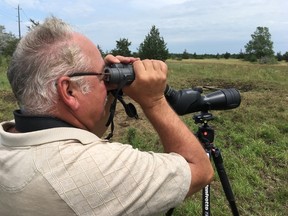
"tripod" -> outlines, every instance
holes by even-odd
[[[205,111],[201,111],[201,113],[193,116],[195,124],[203,124],[198,127],[198,132],[197,130],[196,135],[204,148],[210,160],[212,155],[213,160],[224,191],[227,199],[229,203],[233,216],[239,216],[239,214],[234,197],[225,169],[223,163],[223,159],[219,149],[215,147],[213,143],[214,139],[214,129],[209,126],[208,123],[209,121],[214,119],[212,114]],[[210,216],[210,185],[207,185],[202,191],[202,216]]]

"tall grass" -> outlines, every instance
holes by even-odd
[[[190,60],[176,61],[168,60],[169,72],[168,84],[177,90],[199,86],[204,88],[204,95],[218,89],[235,87],[240,91],[242,100],[240,107],[230,110],[217,111],[211,110],[215,119],[208,124],[215,129],[215,146],[221,150],[225,168],[233,190],[240,215],[283,216],[288,214],[288,193],[287,184],[288,174],[287,170],[288,160],[287,151],[288,135],[288,65],[284,63],[275,65],[263,65],[253,64],[236,60]],[[127,120],[126,116],[120,106],[118,106],[115,122],[115,140],[131,144],[137,148],[145,150],[162,151],[161,145],[157,136],[139,108],[138,109],[140,120]],[[0,121],[12,119],[12,111],[16,106],[6,78],[7,65],[1,65],[0,72]],[[211,215],[232,215],[216,171],[215,178],[211,185]],[[174,215],[201,215],[201,204],[202,198],[201,193],[197,193],[192,198],[187,200],[180,206],[175,209]],[[194,133],[198,127],[193,120],[193,115],[198,113],[192,113],[181,117]]]

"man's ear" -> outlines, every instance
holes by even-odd
[[[57,81],[57,89],[59,97],[60,100],[71,109],[73,110],[77,110],[79,106],[79,103],[77,99],[77,90],[71,81],[69,77],[68,77],[62,76],[64,77],[60,77]]]

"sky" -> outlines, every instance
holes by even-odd
[[[103,51],[110,51],[116,47],[116,41],[120,39],[127,39],[132,43],[129,49],[134,53],[150,31],[154,24],[166,43],[170,53],[183,53],[185,49],[188,53],[206,54],[239,53],[245,50],[245,45],[251,40],[251,36],[256,30],[258,26],[269,28],[275,53],[281,52],[283,54],[288,51],[288,0],[209,0],[97,0],[46,0],[0,0],[0,25],[5,26],[6,32],[10,32],[17,36],[19,35],[18,26],[18,12],[17,8],[19,4],[21,36],[25,35],[30,24],[29,19],[41,22],[47,17],[52,15],[60,18],[74,27],[75,30],[85,35],[102,48]]]

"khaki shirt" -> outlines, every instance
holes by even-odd
[[[181,203],[187,194],[191,180],[190,170],[188,164],[182,156],[174,153],[169,154],[148,152],[143,152],[133,148],[129,145],[108,142],[87,131],[75,128],[56,128],[26,133],[10,133],[5,131],[15,123],[11,122],[5,122],[0,124],[0,215],[25,215],[29,216],[50,215],[64,216],[71,215],[148,215],[158,215]]]

